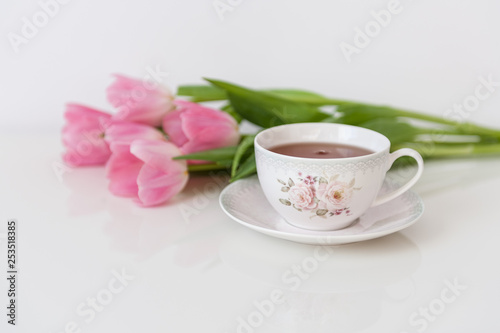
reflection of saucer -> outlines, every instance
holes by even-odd
[[[344,229],[333,231],[316,231],[301,229],[288,224],[269,204],[262,191],[257,176],[246,179],[240,180],[226,187],[220,195],[220,204],[225,213],[240,224],[257,231],[268,235],[300,243],[324,245],[336,245],[357,242],[381,237],[401,230],[415,223],[422,214],[424,209],[423,203],[419,196],[413,192],[409,191],[387,203],[371,208],[352,225]],[[396,185],[385,180],[381,192],[388,191]]]

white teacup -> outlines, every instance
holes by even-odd
[[[384,203],[402,194],[415,184],[423,172],[423,159],[416,150],[405,148],[389,153],[390,141],[382,134],[365,128],[341,124],[323,123],[300,123],[273,127],[260,132],[255,139],[255,148],[258,178],[266,198],[274,208],[288,223],[301,228],[313,230],[337,230],[347,227],[370,208]],[[344,144],[367,149],[374,152],[363,156],[340,158],[311,158],[297,157],[275,153],[268,149],[281,145],[308,142]],[[378,195],[387,172],[395,160],[403,156],[410,156],[416,160],[418,165],[417,173],[405,184],[393,192],[382,195]]]

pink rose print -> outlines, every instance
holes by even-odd
[[[334,181],[328,184],[327,184],[324,190],[319,190],[318,192],[319,200],[325,203],[328,210],[336,212],[339,209],[345,208],[348,204],[352,196],[353,192],[352,185],[350,188],[348,183],[338,181]]]
[[[287,198],[280,198],[279,200],[283,205],[292,207],[301,212],[306,211],[312,212],[311,218],[316,217],[326,218],[343,214],[348,216],[351,215],[350,202],[355,191],[361,188],[354,187],[355,181],[354,177],[349,183],[338,180],[340,175],[331,176],[329,180],[324,177],[311,175],[303,176],[302,172],[298,172],[298,177],[295,181],[290,177],[287,182],[281,179],[277,179],[282,186],[281,191],[287,194]]]
[[[314,200],[314,191],[309,186],[304,183],[300,183],[291,187],[288,192],[290,200],[293,206],[300,209],[308,210],[316,208],[317,204]]]

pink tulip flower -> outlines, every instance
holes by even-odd
[[[116,80],[107,88],[107,96],[108,100],[114,107],[118,108],[118,112],[114,117],[114,119],[140,123],[156,127],[160,126],[165,115],[174,108],[173,101],[173,97],[166,87],[156,84],[127,77],[120,75],[115,75]]]
[[[177,100],[175,102],[177,109],[167,114],[163,120],[163,128],[170,140],[178,146],[183,154],[187,154],[201,151],[229,146],[237,145],[240,138],[237,122],[228,114],[222,111],[205,107],[199,104],[190,102]]]
[[[150,126],[136,123],[120,121],[115,121],[106,129],[105,136],[105,140],[110,144],[114,142],[125,143],[129,145],[135,140],[139,139],[158,140],[166,140],[166,138],[162,132],[155,128]]]
[[[73,166],[102,165],[106,163],[111,153],[107,143],[105,142],[104,137],[105,128],[108,126],[111,119],[111,115],[79,104],[67,104],[64,115],[66,123],[62,131],[62,141],[67,150],[63,155],[63,159],[68,165]]]
[[[155,206],[166,202],[182,190],[188,181],[188,174],[186,162],[181,160],[173,160],[172,158],[181,154],[180,150],[173,144],[167,141],[138,139],[129,144],[121,142],[112,142],[110,146],[113,153],[107,164],[107,176],[110,180],[109,190],[115,195],[134,198],[135,202],[142,206]]]

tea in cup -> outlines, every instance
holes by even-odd
[[[288,223],[301,228],[312,230],[338,230],[350,225],[371,207],[385,203],[404,193],[417,182],[423,171],[423,160],[420,154],[413,149],[405,148],[390,153],[390,141],[382,134],[365,128],[341,124],[325,123],[298,123],[273,127],[260,132],[255,138],[255,149],[258,178],[265,196],[272,206]],[[410,156],[416,160],[418,166],[417,173],[405,184],[390,193],[379,194],[387,172],[395,160],[403,156]]]

